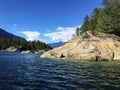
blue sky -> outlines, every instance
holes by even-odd
[[[72,36],[74,34],[75,30],[76,27],[80,27],[82,25],[84,18],[85,15],[91,15],[92,12],[94,8],[101,8],[102,6],[101,4],[102,0],[0,0],[0,28],[2,28],[9,32],[13,33],[14,34],[25,38],[28,40],[40,40],[44,41],[48,43],[49,42],[68,41]]]

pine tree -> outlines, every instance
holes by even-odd
[[[76,30],[76,35],[80,35],[80,28],[77,27]]]
[[[90,19],[89,24],[89,30],[95,30],[96,28],[97,22],[98,24],[98,19],[100,11],[100,9],[96,8],[95,8]]]
[[[120,1],[118,0],[103,0],[107,2],[105,5],[105,7],[100,13],[100,17],[99,15],[98,20],[97,29],[96,27],[97,31],[99,31],[107,33],[112,33],[120,36]]]
[[[89,16],[87,14],[84,19],[84,22],[81,28],[80,27],[81,33],[82,33],[86,32],[89,28],[88,29],[89,25]]]
[[[105,33],[115,34],[120,36],[120,0],[103,0],[102,5],[104,5],[104,8],[98,9],[99,8],[95,8],[90,18],[87,16],[89,15],[85,16],[83,24],[81,28],[80,29],[78,28],[76,29],[76,33],[78,36],[80,31],[82,33],[88,30],[94,30],[99,31]]]

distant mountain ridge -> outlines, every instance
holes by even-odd
[[[11,39],[12,39],[25,40],[24,38],[20,37],[8,32],[1,28],[0,29],[0,38]]]
[[[47,44],[52,47],[53,48],[54,48],[62,46],[68,42],[64,42],[60,41],[61,42],[51,43]]]

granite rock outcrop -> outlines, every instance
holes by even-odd
[[[112,34],[106,34],[98,32],[92,31],[88,31],[79,36],[75,36],[67,43],[63,46],[56,48],[53,49],[47,52],[42,55],[41,54],[41,58],[46,58],[59,59],[63,59],[80,60],[90,60],[97,61],[106,60],[110,61],[115,60],[120,60],[120,37]]]

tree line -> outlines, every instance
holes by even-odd
[[[24,40],[12,39],[8,39],[0,38],[0,50],[4,50],[10,47],[14,47],[20,50],[20,51],[27,50],[36,51],[43,50],[47,50],[51,49],[51,47],[45,43],[37,40],[38,41],[28,41]]]
[[[93,11],[92,15],[90,16],[86,15],[84,18],[84,20],[83,25],[79,28],[76,29],[76,35],[79,35],[89,30],[97,31],[105,33],[114,34],[120,36],[120,0],[103,0],[102,2],[103,8],[95,8]]]

